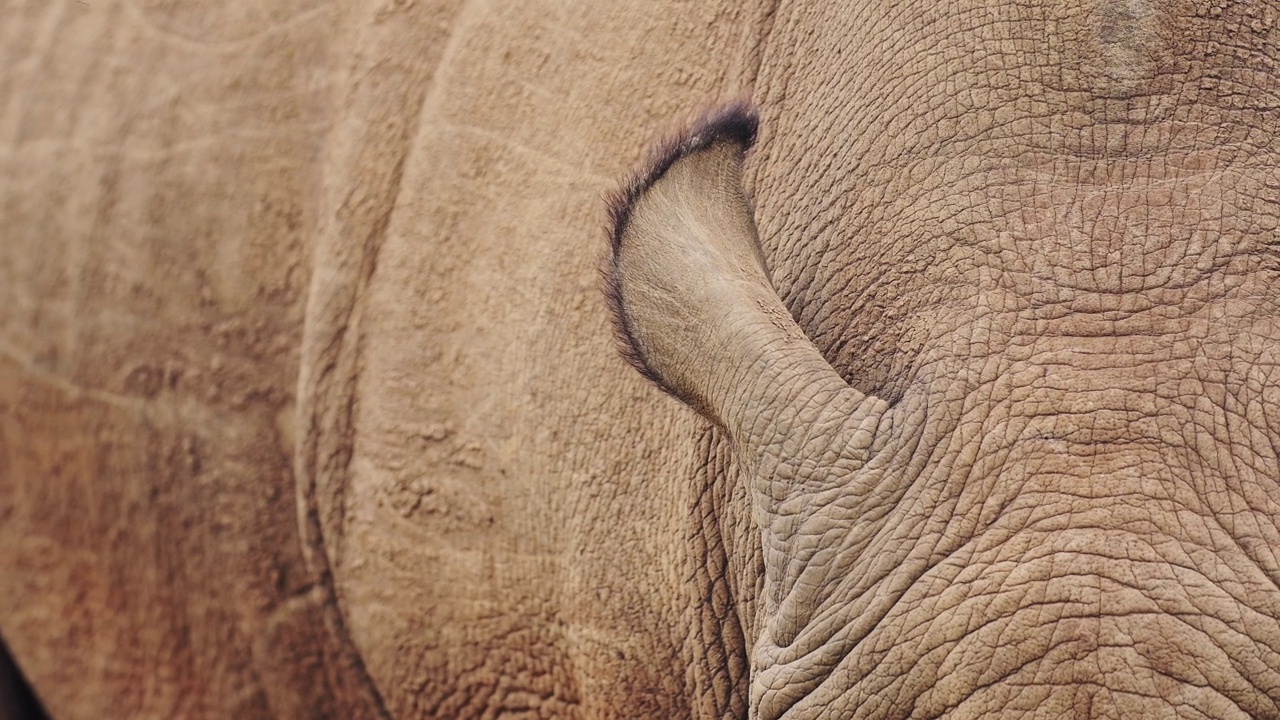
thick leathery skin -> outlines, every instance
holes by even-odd
[[[1077,6],[925,7],[891,17],[872,5],[813,4],[780,10],[756,92],[763,124],[749,175],[762,242],[774,283],[804,330],[852,387],[889,403],[871,444],[831,442],[833,425],[798,414],[765,459],[729,449],[747,474],[762,538],[765,579],[752,655],[752,708],[758,717],[1276,717],[1280,674],[1280,566],[1275,565],[1277,465],[1275,248],[1280,207],[1275,138],[1278,127],[1274,4],[1099,2]],[[790,402],[787,387],[757,399],[765,416]],[[708,361],[701,382],[713,389],[730,382]],[[699,384],[684,383],[681,397],[701,398]]]
[[[705,465],[707,424],[646,386],[613,355],[597,283],[601,192],[634,163],[653,132],[712,99],[741,96],[768,13],[740,4],[407,1],[16,1],[0,6],[0,483],[0,631],[54,718],[475,717],[524,713],[549,717],[719,717],[746,708],[746,649],[737,604],[750,605],[719,534],[749,512]]]
[[[790,586],[755,648],[753,697],[761,717],[1277,717],[1280,651],[1276,508],[1278,467],[1276,248],[1280,218],[1276,4],[1090,2],[994,4],[966,7],[921,2],[891,16],[875,5],[809,4],[780,11],[756,91],[763,122],[750,177],[762,241],[779,291],[809,336],[853,386],[891,401],[879,462],[849,484],[877,482],[872,509],[854,515],[840,490],[808,496],[794,547],[765,549],[765,565],[788,563]]]
[[[1275,717],[1275,477],[1276,3],[1253,0],[1031,2],[612,2],[9,0],[0,10],[0,634],[53,717],[831,717]],[[874,442],[849,456],[800,418],[772,425],[781,447],[743,461],[730,434],[653,388],[614,354],[596,272],[605,191],[640,166],[654,138],[724,101],[751,96],[762,121],[742,173],[769,278],[791,319],[846,385],[877,406]]]

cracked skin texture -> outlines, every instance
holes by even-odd
[[[1280,193],[1278,174],[1280,6],[1273,3],[1099,3],[929,6],[888,19],[818,5],[788,22],[823,29],[809,50],[775,62],[766,53],[757,91],[765,127],[753,174],[760,234],[778,290],[804,330],[852,387],[892,402],[880,421],[874,461],[763,521],[766,571],[766,619],[753,652],[753,701],[763,717],[982,717],[1280,717],[1280,644],[1276,501],[1280,494],[1276,272]],[[837,488],[864,488],[854,503]]]
[[[1278,717],[1280,649],[1276,511],[1277,481],[1276,243],[1280,204],[1275,138],[1280,125],[1274,4],[1116,3],[931,6],[887,17],[871,4],[859,10],[820,4],[779,15],[773,37],[820,26],[802,53],[770,43],[756,87],[764,125],[748,172],[760,237],[775,287],[798,323],[857,396],[885,406],[860,405],[838,389],[806,401],[788,395],[786,343],[683,287],[719,287],[725,268],[682,282],[667,279],[672,258],[695,256],[668,225],[724,198],[676,177],[658,181],[650,219],[615,267],[624,312],[649,372],[725,427],[751,483],[765,571],[752,652],[751,706],[758,717]],[[682,335],[699,318],[724,324],[724,334]],[[822,373],[800,363],[796,372],[814,387]],[[848,407],[846,422],[826,414],[833,403]],[[680,344],[700,347],[707,358],[688,358]],[[853,433],[871,421],[874,441]],[[744,333],[764,348],[739,348]],[[750,307],[746,294],[723,306]]]
[[[244,2],[65,0],[0,6],[0,394],[0,634],[52,717],[545,717],[1278,717],[1276,372],[1274,282],[1280,186],[1276,179],[1278,5],[1265,2],[718,3]],[[765,265],[786,313],[876,421],[873,445],[786,442],[807,417],[780,424],[780,450],[744,460],[726,431],[656,391],[612,355],[595,280],[600,190],[635,164],[652,131],[693,108],[750,92],[761,111],[761,135],[744,168]]]

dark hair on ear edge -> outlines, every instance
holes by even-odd
[[[674,391],[646,362],[636,343],[630,320],[623,303],[617,264],[623,236],[628,226],[636,202],[651,187],[681,158],[705,149],[722,140],[737,142],[746,150],[754,144],[758,127],[758,112],[748,100],[741,100],[704,113],[684,132],[670,136],[655,146],[643,167],[607,196],[608,216],[609,251],[602,259],[600,268],[604,295],[610,312],[615,339],[622,357],[643,376],[670,393]],[[688,403],[694,399],[679,398]]]

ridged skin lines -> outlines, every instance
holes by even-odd
[[[885,16],[878,7],[815,2],[780,7],[773,43],[796,43],[786,56],[771,50],[760,74],[761,139],[746,168],[760,240],[774,287],[799,325],[849,386],[888,405],[852,453],[833,438],[838,424],[813,411],[794,413],[764,458],[736,458],[752,482],[766,576],[752,651],[751,711],[759,718],[1056,717],[1280,717],[1280,525],[1280,389],[1280,304],[1275,293],[1280,239],[1280,127],[1275,2],[1114,1],[912,5],[913,12]]]

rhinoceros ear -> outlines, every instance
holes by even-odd
[[[636,277],[628,288],[631,298],[624,297],[622,264],[638,260],[663,261],[651,251],[665,252],[665,245],[646,242],[645,228],[654,218],[649,211],[654,201],[664,198],[656,186],[660,183],[669,190],[675,189],[673,180],[693,181],[702,187],[682,188],[696,196],[706,191],[717,180],[731,180],[733,193],[739,194],[742,155],[754,144],[758,123],[754,109],[745,105],[732,105],[703,118],[688,132],[668,139],[653,150],[645,167],[609,198],[611,252],[604,266],[604,290],[614,323],[615,338],[622,356],[642,375],[688,404],[701,408],[698,397],[672,385],[646,356],[640,334],[645,329],[634,326],[633,314],[638,311],[642,316],[648,305],[635,296],[654,290],[647,278]],[[751,236],[750,248],[758,248],[753,221],[748,214],[730,212],[714,219],[748,225],[737,229]],[[697,170],[734,174],[735,169],[724,165],[737,165],[735,177],[688,178],[691,167],[673,168],[687,159],[705,161]],[[661,302],[674,300],[680,289],[672,287],[662,297],[650,298]],[[731,198],[727,209],[734,209],[735,199]],[[763,269],[763,258],[754,264]],[[649,268],[662,274],[663,268]],[[635,307],[628,308],[628,298]]]
[[[838,432],[852,421],[860,426],[883,402],[865,397],[842,381],[795,322],[770,284],[750,208],[741,185],[744,156],[755,139],[756,117],[751,109],[737,105],[701,121],[688,133],[663,146],[649,167],[616,196],[612,209],[612,253],[605,266],[606,288],[623,354],[643,375],[728,430],[739,447],[756,455],[815,422]]]

